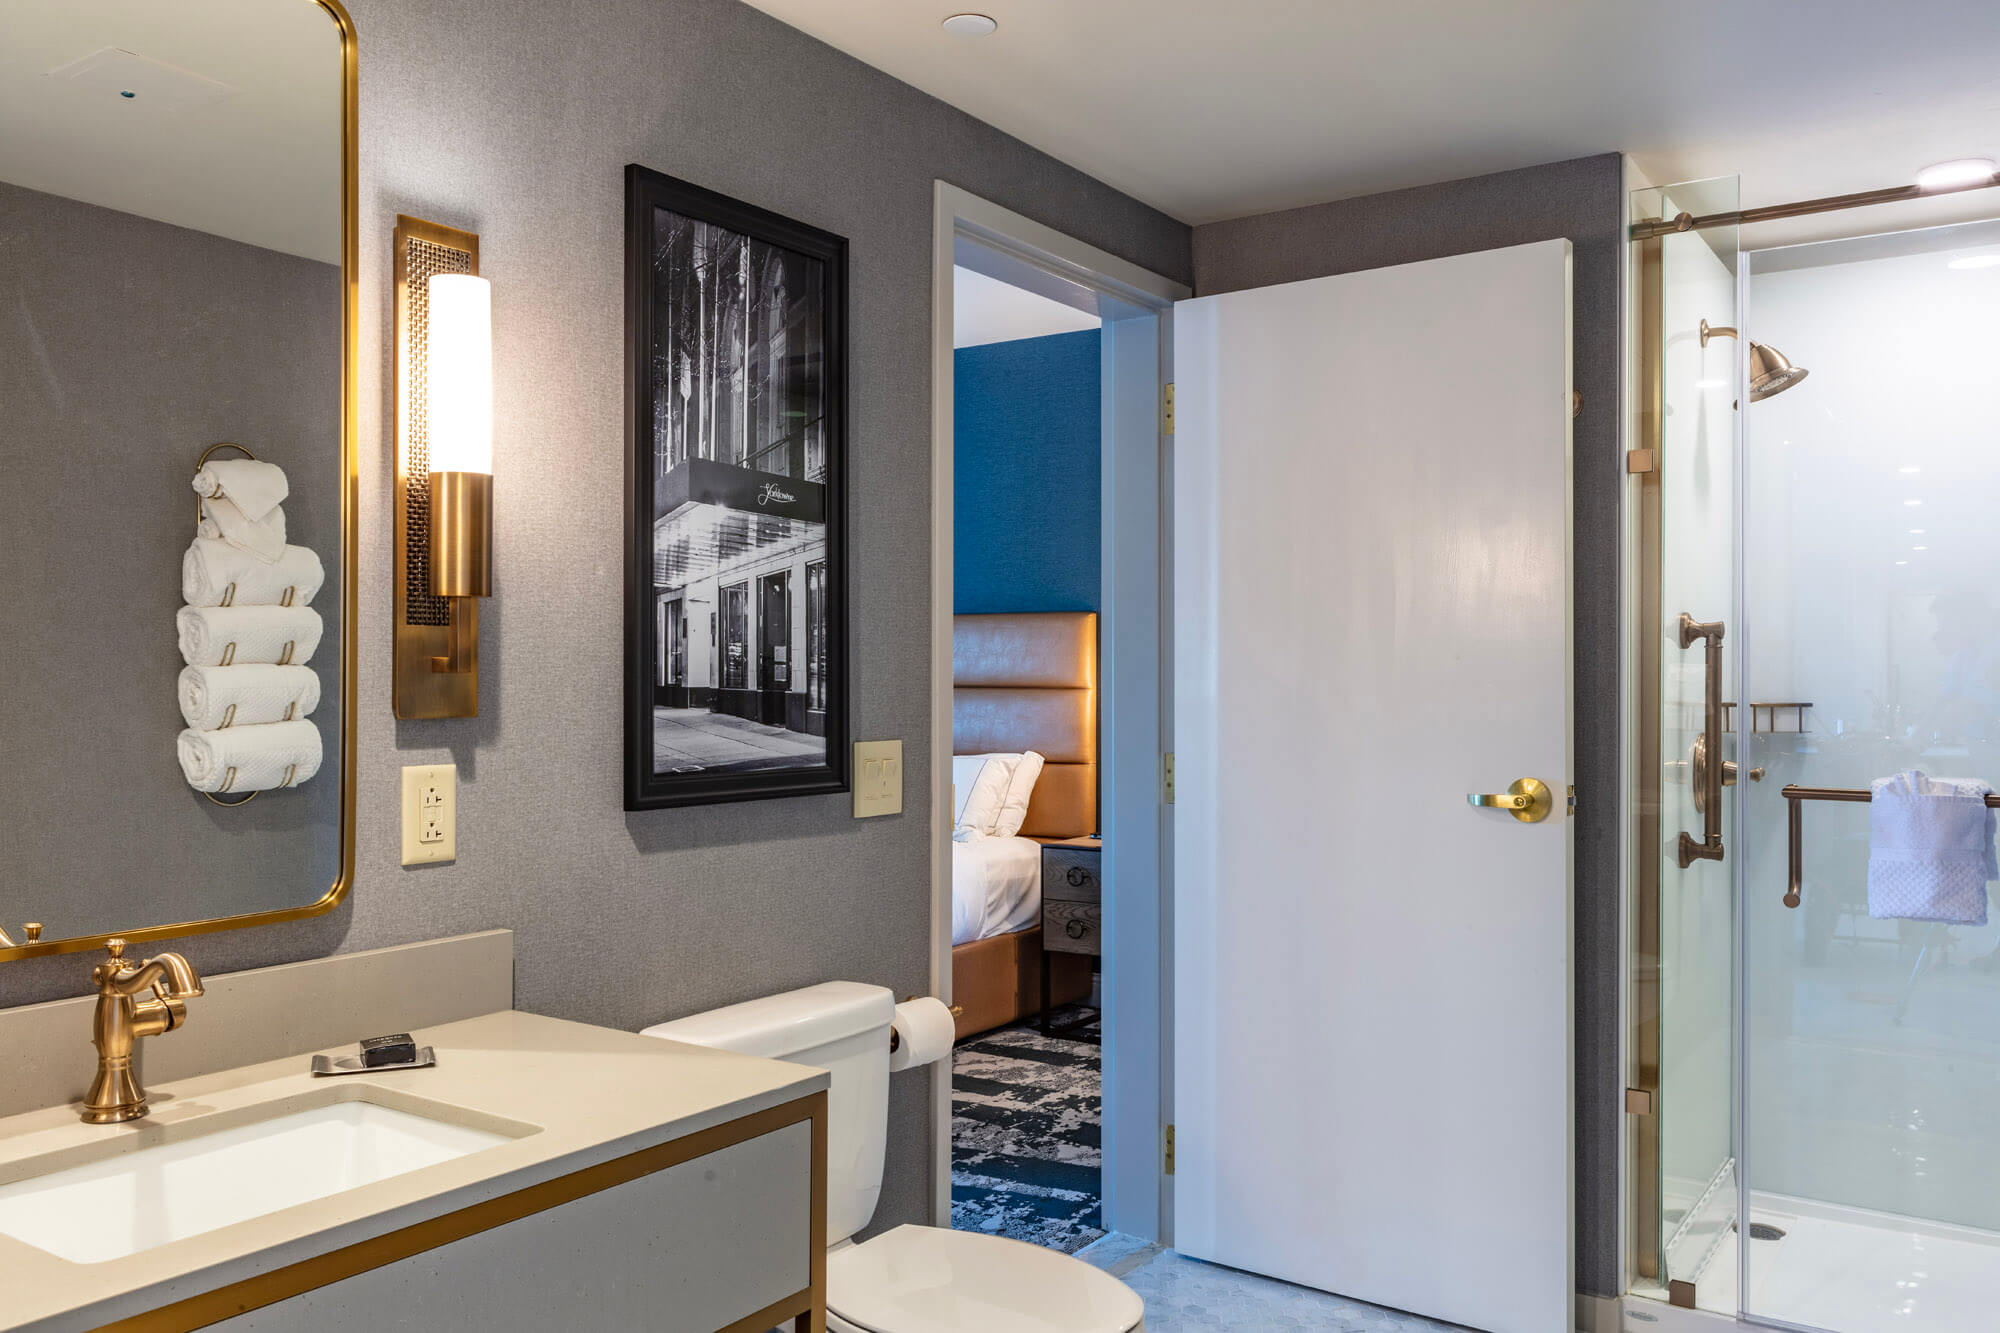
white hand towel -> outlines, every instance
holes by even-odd
[[[323,623],[318,612],[306,607],[259,606],[198,608],[182,607],[177,614],[179,646],[187,665],[208,666],[267,663],[302,665],[309,661],[323,634]]]
[[[179,734],[176,751],[187,782],[197,790],[209,792],[249,792],[301,785],[317,773],[322,760],[322,742],[317,726],[307,720],[206,731],[188,729]]]
[[[1987,881],[1995,876],[1995,812],[1985,808],[1984,798],[1992,789],[1974,779],[1933,779],[1913,770],[1871,783],[1868,895],[1870,916],[1984,926],[1988,918]]]
[[[223,666],[186,666],[179,675],[178,694],[182,715],[190,728],[203,731],[302,719],[311,715],[319,702],[321,690],[318,674],[308,667],[255,664]]]
[[[220,539],[267,562],[277,562],[286,550],[286,524],[283,508],[274,508],[261,520],[251,520],[228,499],[217,497],[200,500],[201,518],[198,524],[198,536],[208,539]]]
[[[324,584],[324,569],[318,556],[311,548],[286,545],[279,560],[270,564],[222,540],[196,538],[184,556],[182,593],[186,603],[196,607],[260,605],[307,606]]]
[[[251,521],[260,521],[288,497],[288,480],[282,468],[270,463],[247,459],[222,459],[205,464],[194,476],[192,485],[197,494],[206,497],[226,497]]]

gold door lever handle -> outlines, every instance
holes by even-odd
[[[1503,793],[1469,793],[1466,798],[1469,805],[1478,808],[1498,808],[1510,813],[1520,822],[1539,822],[1547,818],[1553,807],[1552,797],[1548,787],[1537,779],[1525,778],[1516,781]]]

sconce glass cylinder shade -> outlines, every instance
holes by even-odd
[[[490,285],[483,277],[441,273],[428,278],[426,414],[431,527],[429,547],[432,592],[445,598],[491,596],[492,380]]]
[[[492,371],[490,285],[484,278],[462,274],[440,274],[429,277],[426,340],[426,434],[429,471],[492,473]]]

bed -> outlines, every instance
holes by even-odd
[[[1040,849],[1046,843],[1093,835],[1098,831],[1098,651],[1096,614],[1064,613],[954,616],[953,753],[959,755],[1036,751],[1045,759],[1017,837],[992,837],[953,843],[953,1000],[962,1011],[956,1023],[959,1038],[1005,1025],[1039,1010],[1043,967],[1052,965],[1051,990],[1055,1004],[1082,999],[1090,990],[1090,959],[1079,955],[1042,953]]]

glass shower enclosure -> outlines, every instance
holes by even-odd
[[[1988,886],[1951,896],[1927,881],[1912,894],[1879,864],[1871,887],[1871,785],[1880,780],[2000,782],[2000,457],[1993,408],[2000,383],[2000,222],[1742,253],[1734,228],[1683,231],[1633,240],[1641,365],[1638,474],[1632,971],[1630,1236],[1634,1290],[1763,1325],[1844,1333],[1947,1333],[2000,1327],[2000,924],[1988,922]],[[1635,219],[1733,212],[1733,180],[1642,192]]]

